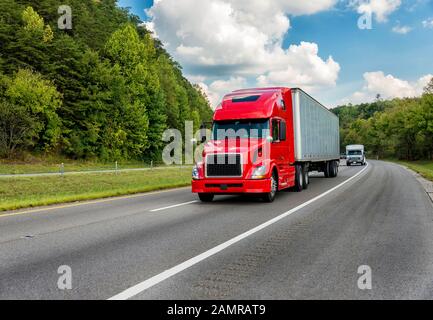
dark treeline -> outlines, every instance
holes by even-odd
[[[433,78],[422,96],[417,98],[382,100],[378,97],[375,102],[356,105],[341,106],[331,110],[340,117],[341,151],[349,144],[364,144],[370,157],[389,158],[395,158],[407,160],[417,160],[422,159],[433,160]]]
[[[212,111],[206,98],[201,90],[187,81],[182,74],[181,68],[141,24],[138,17],[132,15],[125,9],[118,8],[115,0],[70,0],[66,3],[72,8],[72,30],[62,30],[58,29],[59,7],[65,1],[49,0],[0,0],[0,157],[14,158],[26,153],[63,155],[74,159],[89,158],[105,160],[122,159],[149,159],[158,160],[163,146],[162,133],[166,128],[177,128],[183,131],[184,120],[192,120],[196,129],[202,122],[211,120]]]

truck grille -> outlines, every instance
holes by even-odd
[[[206,177],[242,177],[242,171],[241,154],[217,154],[215,155],[208,155],[206,163]]]

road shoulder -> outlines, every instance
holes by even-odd
[[[403,165],[399,164],[396,164],[402,167],[411,173],[418,181],[420,183],[432,202],[433,204],[433,181],[428,180],[423,177],[418,173],[411,169]]]

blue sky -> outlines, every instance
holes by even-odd
[[[140,17],[142,19],[146,21],[147,17],[145,13],[145,9],[146,9],[150,8],[153,4],[153,0],[119,0],[118,2],[120,7],[130,7],[132,12]]]
[[[154,4],[152,0],[120,0],[118,5],[128,7],[145,21],[152,22],[151,27],[166,45],[167,49],[183,67],[190,80],[202,84],[215,105],[225,91],[245,86],[272,85],[304,86],[315,96],[331,107],[343,103],[369,101],[378,93],[387,98],[418,95],[433,70],[433,0],[356,0],[351,6],[349,1],[317,0],[317,8],[303,7],[292,0],[276,0],[276,8],[265,8],[261,11],[254,11],[254,0],[247,1],[244,8],[240,0],[182,0],[163,0]],[[372,30],[362,30],[358,28],[358,19],[365,11],[372,10]],[[239,45],[239,53],[234,46],[235,40],[222,31],[227,30],[235,37],[238,33],[240,38],[257,37],[259,44],[248,42]],[[199,20],[212,13],[211,18],[220,17],[209,26]],[[235,17],[228,19],[226,9]],[[300,43],[314,44],[318,50],[317,54],[313,46]],[[146,15],[144,10],[152,8],[150,14]],[[279,61],[268,65],[268,59]],[[250,53],[257,50],[257,59]],[[292,44],[291,52],[280,52],[288,49]],[[260,18],[264,26],[256,23]],[[204,5],[203,1],[208,2],[212,7]],[[212,40],[213,27],[216,39]],[[225,56],[226,51],[231,55]]]

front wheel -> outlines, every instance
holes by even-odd
[[[269,203],[274,201],[278,188],[278,178],[274,171],[271,178],[271,190],[270,192],[263,195],[263,197],[262,197],[265,202],[269,202]]]
[[[212,202],[214,198],[214,194],[203,193],[199,193],[198,195],[200,200],[203,202]]]

